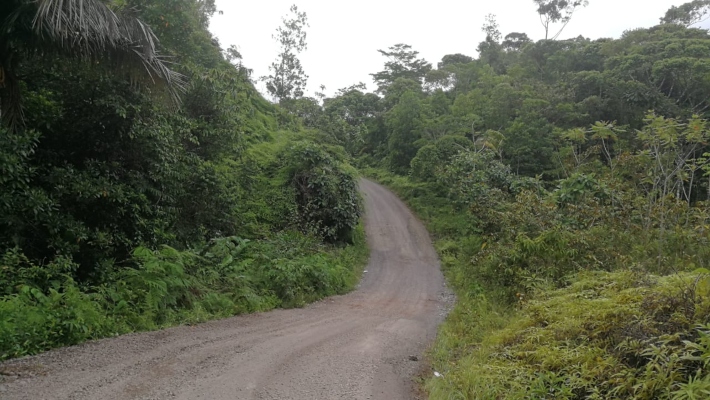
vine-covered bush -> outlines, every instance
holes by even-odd
[[[319,235],[331,242],[351,242],[353,230],[357,224],[361,213],[361,204],[358,192],[356,171],[343,161],[342,157],[336,153],[327,151],[324,147],[311,142],[299,142],[288,148],[285,155],[289,182],[294,191],[298,208],[298,216],[304,230]]]

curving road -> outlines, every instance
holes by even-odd
[[[371,259],[359,289],[348,295],[330,298],[304,308],[241,316],[194,326],[184,326],[156,332],[135,334],[92,342],[0,364],[0,399],[209,399],[384,399],[391,400],[416,398],[412,378],[419,369],[419,362],[410,360],[410,355],[420,356],[434,337],[438,323],[443,319],[446,293],[437,258],[425,228],[396,196],[378,184],[363,179],[360,186],[365,198],[367,235],[371,251]]]

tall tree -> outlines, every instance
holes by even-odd
[[[710,0],[694,0],[678,7],[672,6],[661,20],[662,23],[673,23],[683,25],[687,27],[700,22],[704,21],[710,17]]]
[[[400,43],[393,46],[389,47],[389,51],[378,50],[378,52],[389,59],[385,64],[385,70],[371,75],[378,86],[377,93],[385,93],[388,87],[394,83],[399,78],[403,78],[415,81],[421,83],[423,79],[432,68],[431,64],[424,59],[418,58],[419,52],[413,50],[410,45]]]
[[[486,35],[486,41],[493,42],[500,42],[502,36],[497,22],[497,18],[495,14],[488,14],[485,18],[485,22],[481,29]]]
[[[457,53],[455,54],[445,55],[442,59],[437,65],[440,70],[450,65],[461,64],[466,64],[471,62],[474,60],[472,57]]]
[[[533,0],[538,7],[537,11],[539,15],[541,24],[545,30],[545,39],[557,39],[572,18],[575,11],[580,7],[585,7],[589,4],[588,0]],[[552,26],[557,23],[563,23],[558,32],[550,37]]]
[[[503,67],[501,63],[502,49],[500,42],[502,36],[496,18],[495,14],[489,14],[485,17],[485,21],[481,29],[486,35],[486,40],[480,43],[477,49],[480,55],[480,59],[484,61],[498,72],[503,72]]]
[[[270,67],[271,75],[262,77],[270,94],[281,103],[286,100],[290,100],[302,97],[309,77],[305,73],[297,55],[307,48],[305,27],[309,27],[306,12],[299,12],[297,5],[292,5],[290,9],[291,15],[282,18],[283,26],[277,27],[277,33],[272,37],[280,44],[280,53]]]
[[[121,6],[116,2],[105,0],[3,0],[0,4],[0,88],[0,115],[5,124],[15,129],[23,123],[20,86],[18,76],[23,61],[32,56],[44,57],[52,54],[63,53],[80,59],[109,61],[111,67],[129,72],[134,79],[147,75],[151,81],[155,78],[166,83],[173,97],[177,100],[177,91],[183,87],[183,77],[169,68],[157,49],[158,39],[149,26],[133,15],[133,10]]]
[[[414,158],[418,150],[417,141],[421,136],[421,117],[422,105],[417,93],[411,91],[407,91],[400,97],[399,101],[395,107],[386,114],[385,118],[385,122],[390,133],[388,137],[389,163],[392,170],[401,174],[406,174],[409,169],[411,160]]]

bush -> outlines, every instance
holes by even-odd
[[[115,332],[115,328],[98,303],[89,295],[82,292],[70,278],[66,278],[64,282],[56,283],[54,288],[49,289],[46,294],[38,288],[26,285],[20,286],[15,294],[0,298],[0,360],[32,354],[54,347],[75,344],[91,339],[107,336]]]
[[[321,236],[331,242],[351,242],[353,230],[357,224],[361,214],[361,202],[358,192],[355,170],[332,153],[317,144],[306,142],[298,142],[289,148],[284,156],[286,160],[286,168],[290,184],[294,191],[298,208],[298,214],[303,230]]]

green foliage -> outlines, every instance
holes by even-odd
[[[63,277],[63,281],[55,281],[52,287],[44,291],[34,286],[24,285],[17,286],[14,294],[2,297],[0,301],[0,359],[12,358],[36,353],[60,345],[70,345],[118,333],[120,328],[114,325],[91,295],[82,292],[71,278]]]
[[[497,132],[498,140],[491,144],[501,161],[510,166],[515,174],[533,177],[540,176],[547,181],[570,175],[580,162],[612,162],[625,151],[640,149],[634,130],[642,128],[649,109],[662,118],[708,118],[710,110],[706,94],[710,89],[707,78],[710,37],[705,30],[687,28],[677,24],[665,24],[646,29],[629,30],[621,38],[592,40],[581,37],[562,41],[550,40],[531,42],[524,33],[513,33],[502,43],[493,19],[483,27],[489,39],[479,45],[480,58],[474,59],[460,54],[446,55],[435,69],[428,69],[406,45],[399,45],[384,53],[391,58],[384,71],[374,74],[380,88],[379,112],[372,113],[361,123],[369,128],[358,155],[367,166],[384,167],[403,176],[410,172],[408,161],[418,149],[446,135],[466,136],[477,142],[489,132]],[[537,1],[538,10],[547,29],[557,22],[564,26],[585,1]],[[590,125],[588,140],[576,145],[577,165],[569,165],[567,146],[560,146],[559,134]],[[593,131],[609,125],[613,126],[612,136],[599,135]],[[697,187],[706,186],[696,179],[692,183]],[[358,147],[345,143],[345,147],[353,150]],[[342,95],[328,100],[336,103]],[[407,66],[416,61],[422,65]]]
[[[323,130],[337,140],[323,141],[314,133],[301,131],[305,122],[265,100],[255,89],[244,66],[229,63],[240,56],[233,48],[224,53],[207,29],[216,8],[213,0],[125,1],[108,5],[100,1],[67,2],[14,0],[0,5],[6,35],[0,36],[0,109],[6,118],[8,105],[21,95],[25,110],[24,129],[0,130],[0,359],[36,353],[50,348],[113,335],[282,307],[299,306],[327,295],[343,293],[353,288],[368,254],[362,229],[358,224],[361,211],[355,172],[341,147],[361,132],[361,124],[349,110],[359,108],[357,95],[325,113]],[[167,101],[162,90],[147,91],[125,61],[137,58],[163,82],[180,77],[181,104]],[[163,59],[157,57],[157,35],[176,72],[164,68]],[[282,39],[304,41],[306,35],[286,27]],[[305,15],[294,10],[297,19],[287,24],[305,25]],[[121,55],[129,41],[131,55]],[[82,5],[89,7],[81,14],[74,9]],[[60,42],[58,47],[46,46],[53,40]],[[91,26],[83,17],[103,26]],[[291,95],[301,89],[289,87]]]
[[[596,180],[594,175],[579,174],[575,174],[570,177],[562,180],[561,179],[559,188],[556,192],[557,200],[561,205],[576,204],[589,201],[590,197],[596,200],[601,200],[609,196],[607,191],[598,180]]]
[[[147,81],[162,80],[175,100],[184,83],[182,75],[170,69],[156,47],[157,38],[151,29],[123,4],[115,2],[108,3],[100,0],[68,1],[43,0],[39,1],[9,0],[0,5],[4,35],[0,39],[0,108],[4,125],[16,130],[23,128],[21,78],[23,67],[22,63],[28,59],[63,53],[74,59],[107,63],[114,72],[132,73],[136,82],[140,76]]]
[[[438,398],[447,392],[446,385],[454,387],[465,398],[500,397],[519,399],[549,396],[556,398],[687,398],[694,395],[701,399],[708,373],[703,367],[707,326],[698,324],[709,316],[705,297],[694,297],[686,289],[696,278],[695,274],[661,278],[623,272],[610,274],[597,272],[580,275],[568,288],[540,294],[536,299],[522,302],[517,316],[500,329],[493,329],[485,338],[477,340],[479,346],[459,360],[456,366],[445,372],[447,382],[433,380],[428,383],[433,397]]]
[[[389,165],[392,170],[401,173],[406,173],[410,166],[411,161],[415,156],[418,150],[416,143],[421,134],[421,105],[416,93],[407,90],[400,98],[398,104],[385,116],[385,122],[388,128],[391,132],[388,140],[387,147],[389,155]]]
[[[23,256],[15,251],[9,252],[0,261],[3,295],[0,299],[0,360],[36,353],[55,347],[80,343],[87,340],[184,323],[195,323],[208,319],[271,309],[277,307],[295,307],[330,295],[346,293],[356,285],[369,255],[362,225],[358,226],[352,236],[353,246],[337,247],[322,244],[317,238],[296,232],[284,231],[267,240],[250,241],[233,237],[216,239],[199,249],[181,251],[165,246],[155,251],[142,247],[135,250],[133,256],[136,267],[121,269],[105,282],[88,290],[79,286],[67,273],[74,266],[66,260],[60,259],[46,266],[33,265]]]
[[[441,138],[432,143],[426,145],[419,149],[416,155],[411,162],[411,174],[413,178],[422,181],[435,182],[437,176],[443,167],[448,164],[454,156],[463,151],[469,150],[473,147],[471,141],[465,137],[450,135]]]
[[[682,193],[683,178],[677,175],[683,165],[705,165],[703,156],[698,158],[691,138],[703,138],[707,130],[701,120],[692,119],[686,123],[649,117],[647,126],[637,132],[648,148],[620,155],[615,147],[620,139],[613,125],[597,123],[587,132],[569,132],[570,146],[596,140],[598,157],[608,163],[581,163],[577,172],[553,185],[512,175],[508,167],[496,161],[494,152],[486,148],[459,149],[452,157],[438,156],[436,143],[423,147],[413,165],[418,182],[374,170],[367,171],[398,192],[427,223],[435,238],[444,271],[459,300],[441,330],[431,354],[435,369],[443,374],[426,382],[431,398],[704,398],[708,380],[705,360],[709,307],[707,303],[708,209],[705,202],[688,204],[685,198],[674,198],[672,193]],[[659,181],[671,185],[675,179],[681,179],[664,201],[648,186],[656,177],[653,163],[669,175]],[[659,154],[671,154],[666,165],[661,156],[645,165],[655,147]],[[428,162],[432,164],[433,173],[421,174]],[[654,147],[652,138],[665,137]]]
[[[677,7],[673,6],[669,9],[661,20],[662,23],[669,23],[680,24],[685,26],[689,26],[702,21],[706,19],[707,14],[710,13],[710,1],[704,0],[694,0]]]
[[[289,180],[295,194],[299,217],[302,229],[320,236],[331,242],[342,241],[350,241],[352,231],[357,224],[361,214],[361,203],[357,189],[356,174],[354,169],[315,143],[301,142],[293,145],[285,155]]]
[[[540,16],[540,20],[545,30],[545,39],[556,39],[569,22],[578,7],[585,7],[590,3],[586,0],[533,0],[535,4],[538,8],[537,11]],[[550,33],[555,33],[550,31],[552,24],[556,23],[561,22],[563,25],[557,33],[551,36]]]
[[[441,187],[448,188],[448,196],[453,203],[462,207],[473,206],[481,209],[492,206],[506,196],[514,180],[509,167],[494,159],[494,155],[490,152],[462,151],[451,159],[449,163],[444,165],[443,170],[437,178]]]
[[[404,79],[416,82],[420,84],[425,76],[432,68],[430,63],[423,59],[418,58],[418,52],[411,49],[410,45],[402,43],[389,47],[388,51],[378,50],[380,54],[388,58],[388,60],[385,64],[385,70],[377,73],[371,74],[378,87],[378,92],[389,95],[391,94],[391,86],[399,79]]]
[[[275,62],[269,67],[272,75],[262,77],[261,80],[265,81],[268,92],[281,103],[302,97],[305,89],[308,77],[305,73],[297,56],[301,52],[307,48],[306,39],[307,34],[305,29],[308,25],[306,12],[299,12],[297,5],[291,5],[290,10],[291,14],[290,19],[282,18],[283,26],[279,27],[274,38],[280,46],[280,51]]]

